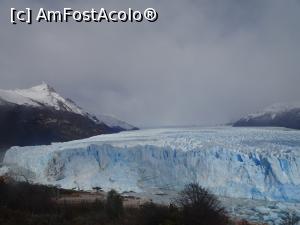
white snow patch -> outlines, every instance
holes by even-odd
[[[276,118],[277,115],[282,113],[287,112],[294,109],[300,109],[300,102],[292,102],[288,103],[276,103],[267,107],[260,112],[250,114],[243,118],[243,119],[248,120],[258,117],[266,115],[271,115],[269,116],[273,119]]]

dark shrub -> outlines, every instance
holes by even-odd
[[[24,182],[20,183],[13,182],[8,184],[0,183],[0,206],[8,207],[9,208],[29,211],[34,213],[41,212],[48,212],[52,207],[51,199],[54,194],[52,189],[48,187],[40,185],[35,185]]]
[[[105,205],[107,213],[109,218],[114,219],[120,218],[122,216],[123,212],[123,200],[121,195],[114,190],[111,190],[110,192],[109,190],[106,201],[106,205]]]
[[[182,214],[183,224],[188,225],[222,225],[228,224],[228,220],[224,208],[220,204],[216,197],[207,190],[196,183],[193,183],[186,185],[183,191],[181,191],[177,200],[177,203],[182,210]]]
[[[140,225],[159,225],[164,223],[168,218],[168,214],[169,212],[168,207],[164,206],[162,206],[152,203],[146,203],[140,206],[140,212],[138,220]]]

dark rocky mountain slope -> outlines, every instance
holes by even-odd
[[[109,117],[102,118],[110,118],[109,124],[84,111],[73,102],[60,96],[53,88],[46,84],[43,84],[32,88],[24,90],[0,90],[0,150],[5,149],[11,146],[21,146],[49,144],[52,142],[62,142],[85,138],[97,135],[136,129],[136,128],[122,121]]]
[[[249,115],[240,119],[233,124],[233,126],[262,126],[279,127],[283,127],[295,129],[300,129],[300,104],[295,103],[292,103],[288,104],[276,104],[271,106],[267,108],[261,112]]]

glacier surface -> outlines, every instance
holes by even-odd
[[[121,192],[132,191],[139,193],[149,190],[156,190],[161,192],[171,190],[179,190],[187,183],[196,182],[209,189],[217,195],[229,197],[280,201],[300,203],[300,131],[278,128],[246,128],[216,127],[214,128],[190,128],[154,129],[124,132],[116,134],[102,135],[86,139],[63,143],[54,143],[49,146],[21,147],[13,147],[9,149],[4,158],[4,163],[21,171],[36,183],[57,185],[64,188],[75,189],[91,190],[95,187],[100,187],[106,190],[113,188]]]

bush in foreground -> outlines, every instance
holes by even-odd
[[[185,186],[184,190],[180,192],[179,197],[177,200],[177,203],[180,208],[182,212],[183,224],[190,225],[190,224],[197,225],[201,225],[214,224],[223,225],[228,224],[228,218],[226,215],[225,210],[221,205],[217,198],[207,190],[196,183],[192,183]]]
[[[105,207],[106,205],[106,211],[109,217],[109,218],[114,219],[120,218],[122,216],[123,212],[123,200],[121,195],[114,190],[110,190],[112,191],[109,191],[107,197]]]
[[[61,195],[68,196],[70,193],[73,197],[74,192],[58,189],[54,187],[45,187],[45,186],[14,182],[10,183],[0,182],[0,225],[66,225],[222,225],[229,224],[224,208],[221,207],[219,201],[210,192],[196,184],[190,184],[186,186],[184,190],[180,192],[179,197],[175,204],[168,206],[155,204],[150,202],[142,205],[123,206],[123,200],[122,196],[113,190],[109,192],[105,201],[85,202],[69,203],[57,201],[57,197]]]
[[[32,212],[33,213],[39,213],[48,212],[52,210],[52,206],[51,199],[54,195],[54,191],[53,188],[48,187],[40,185],[33,185],[28,183],[22,182],[21,183],[17,182],[12,182],[6,183],[2,180],[0,183],[0,206],[6,207],[10,209],[14,209]]]

